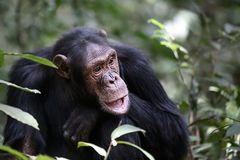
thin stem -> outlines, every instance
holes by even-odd
[[[113,142],[111,138],[111,141],[107,150],[106,157],[105,155],[104,160],[108,160],[107,159],[113,146]],[[122,120],[121,119],[118,125],[118,127],[122,124]]]
[[[226,127],[230,126],[232,124],[226,124],[226,125],[219,127],[213,130],[209,135],[213,134],[215,132],[225,128]]]
[[[108,146],[106,157],[105,155],[104,160],[108,160],[107,159],[110,153],[112,146],[112,142],[111,140],[109,147]]]

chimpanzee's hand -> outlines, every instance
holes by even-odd
[[[74,144],[77,144],[78,141],[88,141],[88,139],[93,129],[97,122],[98,116],[98,112],[93,110],[83,110],[79,108],[77,108],[72,112],[70,116],[66,122],[63,127],[63,134],[66,139]]]

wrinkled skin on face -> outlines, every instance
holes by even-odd
[[[117,55],[116,51],[108,46],[104,47],[94,43],[90,43],[86,49],[88,54],[85,60],[86,62],[84,66],[84,71],[83,75],[84,75],[86,82],[87,89],[89,93],[97,97],[97,99],[103,110],[110,113],[115,115],[119,115],[123,114],[127,112],[129,108],[129,102],[128,91],[127,87],[125,83],[119,74],[119,67]]]
[[[65,56],[61,54],[57,54],[54,58],[53,61],[58,67],[57,73],[62,77],[71,81],[73,78],[78,76],[77,72],[78,73],[83,73],[83,78],[88,93],[96,98],[102,109],[107,112],[111,114],[118,115],[125,114],[128,110],[130,105],[127,86],[123,80],[120,76],[119,66],[117,54],[115,50],[110,47],[105,43],[103,44],[99,44],[85,41],[86,46],[83,54],[77,55],[77,57],[70,59]],[[73,73],[72,70],[71,63],[76,64],[80,63],[82,67],[76,67],[78,71]]]

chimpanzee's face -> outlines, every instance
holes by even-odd
[[[108,45],[106,37],[106,33],[104,31],[100,31],[90,37],[84,37],[86,38],[76,36],[78,40],[73,40],[72,44],[69,42],[70,46],[62,46],[62,48],[68,48],[70,49],[65,51],[70,53],[58,54],[54,56],[53,61],[58,67],[57,73],[62,77],[69,80],[74,82],[74,84],[80,84],[84,83],[84,87],[90,95],[95,97],[98,101],[104,111],[112,114],[117,115],[125,114],[128,110],[130,105],[127,86],[123,80],[120,76],[119,72],[119,66],[117,54],[115,50]]]
[[[87,89],[90,94],[96,96],[103,110],[116,115],[123,114],[127,112],[129,108],[129,103],[128,90],[126,84],[120,76],[119,71],[119,66],[117,54],[115,50],[108,46],[104,46],[97,44],[93,43],[89,43],[86,48],[87,55],[85,59],[85,62],[83,74],[86,80],[85,84]]]

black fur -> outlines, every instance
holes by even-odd
[[[145,57],[139,50],[129,46],[108,42],[102,37],[95,30],[83,28],[78,28],[66,34],[57,42],[55,46],[33,53],[39,56],[47,58],[51,60],[55,54],[64,54],[72,59],[73,77],[73,81],[70,82],[57,76],[54,69],[23,59],[18,61],[14,66],[10,75],[11,82],[25,87],[38,89],[42,92],[41,96],[29,93],[13,88],[9,88],[8,95],[7,104],[23,109],[33,115],[37,120],[40,126],[40,132],[9,117],[5,130],[5,144],[17,149],[22,150],[25,137],[31,137],[34,154],[44,153],[54,156],[60,156],[68,158],[72,160],[79,159],[102,159],[92,149],[82,149],[78,150],[68,144],[63,136],[63,126],[72,112],[76,109],[80,110],[79,114],[84,118],[93,129],[89,138],[89,142],[99,145],[107,149],[110,142],[110,135],[113,129],[117,127],[120,121],[124,124],[131,124],[146,130],[146,135],[144,136],[140,133],[135,133],[124,136],[121,139],[134,143],[151,153],[157,160],[182,160],[186,155],[188,148],[188,133],[186,125],[176,106],[168,97]],[[99,110],[99,105],[94,98],[88,95],[85,85],[83,81],[82,72],[79,68],[84,57],[84,48],[88,42],[93,42],[104,45],[108,44],[117,51],[120,65],[121,76],[124,80],[129,90],[131,106],[129,111],[126,115],[120,116],[113,116]],[[141,152],[128,146],[119,145],[113,149],[108,160],[136,160],[147,159]],[[93,113],[96,124],[92,124],[88,114],[89,111]],[[81,122],[72,120],[76,124]]]

